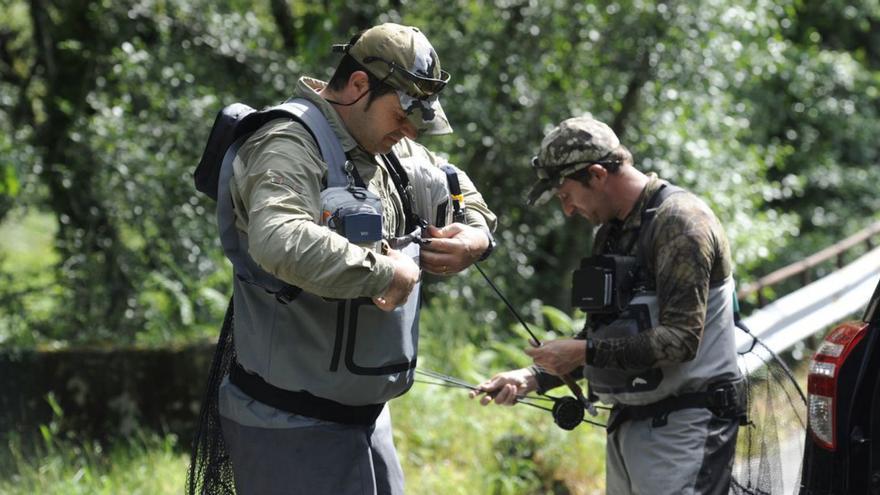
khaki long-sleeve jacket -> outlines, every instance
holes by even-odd
[[[237,227],[247,234],[249,255],[264,269],[276,277],[322,297],[346,299],[381,295],[390,283],[394,270],[389,261],[369,249],[351,243],[343,237],[320,225],[321,205],[320,194],[326,183],[327,167],[313,138],[301,124],[283,118],[264,126],[245,142],[234,161],[234,173],[231,184]],[[319,107],[369,190],[378,195],[383,203],[383,235],[403,235],[404,218],[402,202],[388,173],[378,157],[359,148],[333,107],[318,94],[324,83],[310,78],[301,78],[293,96],[308,99]],[[463,172],[459,177],[468,210],[467,224],[491,231],[495,228],[496,218],[470,180]],[[415,166],[439,167],[447,162],[417,143],[404,138],[393,150],[402,163],[413,162]]]

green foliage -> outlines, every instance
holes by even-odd
[[[33,450],[20,437],[12,436],[5,445],[6,449],[0,449],[0,469],[4,470],[4,476],[0,480],[0,493],[11,495],[28,495],[36,493],[73,495],[114,494],[122,493],[147,495],[180,493],[184,480],[188,457],[177,450],[177,439],[173,435],[163,436],[140,432],[128,439],[108,446],[71,439],[58,440],[50,435],[44,445]]]
[[[563,431],[553,424],[549,413],[520,405],[512,407],[481,406],[474,400],[468,400],[466,392],[417,384],[408,394],[393,403],[392,412],[395,429],[395,441],[406,473],[408,493],[513,494],[536,493],[569,493],[576,494],[601,493],[604,476],[604,430],[584,425],[570,432]]]
[[[7,222],[0,225],[0,304],[4,308],[0,315],[0,344],[30,347],[52,340],[51,327],[52,317],[58,309],[55,297],[59,293],[54,287],[55,276],[52,268],[59,258],[53,247],[53,240],[56,230],[55,220],[51,215],[13,210]],[[40,328],[45,330],[37,333],[34,328]]]
[[[375,23],[393,20],[422,27],[454,77],[442,101],[457,133],[424,142],[467,170],[500,218],[497,252],[482,266],[526,318],[539,321],[544,304],[568,310],[569,273],[590,247],[593,230],[581,220],[565,220],[557,205],[525,209],[521,197],[533,179],[527,163],[548,128],[568,116],[589,113],[610,123],[635,154],[637,166],[692,189],[708,201],[727,226],[741,283],[825,246],[865,225],[880,205],[871,188],[877,181],[878,79],[875,34],[878,8],[875,0],[847,4],[789,1],[618,2],[525,1],[473,2],[380,1],[355,7],[344,2],[221,2],[170,0],[151,2],[47,1],[45,11],[33,11],[27,2],[6,0],[0,31],[0,220],[16,221],[15,208],[39,210],[55,218],[57,226],[52,244],[58,260],[36,289],[53,297],[36,312],[34,299],[1,298],[6,309],[20,309],[18,323],[31,337],[8,341],[130,342],[151,343],[214,333],[230,290],[228,265],[221,255],[212,220],[213,203],[194,193],[190,177],[215,114],[224,104],[241,100],[258,107],[285,99],[299,74],[328,78],[335,60],[328,47]],[[521,343],[522,330],[477,272],[427,284],[426,301],[441,321],[444,293],[468,298],[469,319],[437,329],[452,342],[474,345],[473,358]],[[13,274],[10,284],[20,286],[25,275]]]
[[[499,495],[534,493],[594,494],[603,492],[603,430],[584,425],[571,432],[565,432],[554,425],[548,413],[520,406],[510,407],[481,407],[464,392],[417,384],[408,394],[392,403],[395,441],[406,478],[407,493],[426,495],[440,493],[468,495],[476,493]],[[87,494],[177,494],[182,490],[189,458],[180,442],[173,434],[163,436],[136,430],[125,439],[104,444],[59,434],[57,425],[64,413],[58,409],[54,420],[42,429],[41,441],[35,445],[21,436],[11,435],[0,448],[0,493],[12,495],[42,493]]]
[[[141,494],[178,493],[183,485],[185,472],[184,456],[177,451],[177,438],[173,435],[161,436],[139,430],[124,439],[117,439],[108,445],[93,441],[83,441],[70,432],[62,433],[61,424],[65,414],[52,393],[45,397],[53,412],[53,419],[48,423],[39,427],[39,442],[35,443],[17,433],[7,433],[2,438],[4,445],[0,446],[0,493],[11,495],[41,493],[86,494],[109,494],[124,493]]]

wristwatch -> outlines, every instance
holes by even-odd
[[[595,344],[594,340],[590,337],[586,337],[585,364],[590,365],[592,364],[594,359],[595,353]]]
[[[489,241],[488,246],[478,259],[477,261],[482,261],[488,258],[492,253],[496,246],[496,242],[490,231],[487,229],[482,229],[487,236]]]

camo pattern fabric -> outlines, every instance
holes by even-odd
[[[651,224],[645,255],[647,276],[655,281],[660,311],[659,325],[629,338],[596,340],[593,366],[620,369],[644,369],[681,363],[693,359],[696,355],[702,335],[706,316],[709,287],[723,282],[732,273],[729,244],[720,221],[703,201],[691,193],[684,192],[670,195],[659,208]],[[663,182],[651,173],[650,180],[629,216],[624,220],[603,225],[596,237],[593,254],[619,254],[637,256],[638,240],[643,211],[648,200]]]
[[[620,142],[611,128],[604,123],[589,117],[574,117],[564,121],[548,133],[542,141],[539,153],[532,162],[532,167],[539,180],[532,187],[528,194],[528,204],[535,205],[544,204],[552,198],[556,188],[563,182],[565,177],[607,158],[609,154],[620,146]]]
[[[542,141],[538,160],[543,168],[559,168],[584,162],[591,163],[600,160],[620,145],[619,140],[610,127],[601,122],[589,117],[575,117],[564,121],[545,136]],[[573,172],[568,172],[561,175],[567,175]]]

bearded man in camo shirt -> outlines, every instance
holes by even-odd
[[[609,494],[655,494],[728,493],[739,424],[743,420],[742,378],[736,362],[734,339],[733,283],[729,245],[722,226],[709,207],[696,196],[633,167],[633,157],[607,125],[589,117],[568,118],[546,136],[532,165],[539,178],[529,195],[529,204],[542,204],[555,194],[567,216],[580,215],[600,227],[594,239],[592,256],[582,266],[595,266],[603,255],[616,255],[635,263],[634,280],[622,308],[588,310],[587,326],[574,338],[557,339],[527,351],[535,366],[501,373],[481,384],[472,396],[482,395],[481,403],[514,404],[517,396],[534,391],[541,393],[562,383],[558,376],[586,377],[591,397],[613,406],[608,425],[606,456],[606,489]]]

